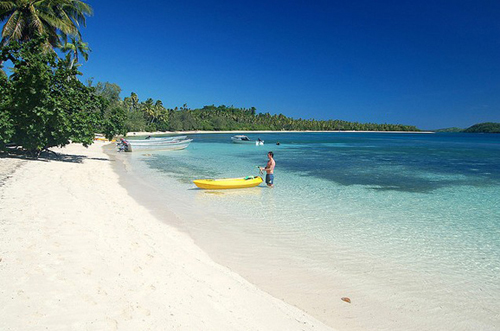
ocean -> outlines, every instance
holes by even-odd
[[[186,150],[119,154],[132,176],[146,188],[130,193],[139,199],[153,201],[149,206],[157,212],[167,209],[175,214],[176,220],[167,220],[191,235],[194,241],[216,261],[230,268],[273,295],[302,309],[328,324],[340,329],[359,330],[500,330],[500,135],[486,134],[340,133],[260,133],[247,135],[252,139],[264,139],[265,146],[233,144],[230,139],[231,134],[191,134],[193,142]],[[212,191],[198,189],[191,181],[195,179],[241,177],[259,174],[257,166],[265,166],[268,151],[275,152],[275,189],[264,186],[248,189]],[[341,297],[350,297],[351,303],[342,302]]]

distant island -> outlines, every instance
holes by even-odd
[[[306,130],[317,131],[345,131],[349,130],[362,131],[420,131],[417,127],[409,125],[395,124],[362,123],[339,120],[324,120],[293,118],[281,114],[259,113],[254,107],[250,108],[238,108],[231,106],[218,106],[210,105],[202,108],[194,109],[189,109],[186,107],[179,109],[167,109],[163,111],[166,116],[153,119],[146,113],[139,109],[137,110],[144,113],[142,117],[146,119],[145,123],[138,121],[128,121],[129,127],[129,131],[136,131],[142,127],[154,131],[160,129],[172,131],[199,130],[217,131],[226,130],[272,130],[277,131],[281,130],[298,131]]]
[[[197,130],[208,131],[256,131],[260,130],[283,131],[380,131],[421,131],[416,126],[399,124],[387,124],[350,122],[342,120],[323,120],[296,118],[288,117],[282,114],[260,113],[255,107],[245,108],[238,108],[233,106],[219,105],[208,105],[201,108],[193,109],[188,108],[186,104],[179,108],[167,109],[160,100],[154,100],[150,98],[144,101],[139,101],[138,95],[134,93],[122,100],[119,96],[121,89],[118,85],[107,82],[103,83],[99,82],[96,86],[97,93],[108,100],[109,104],[123,113],[125,118],[124,126],[127,132],[180,131],[193,131]]]
[[[470,133],[500,133],[500,123],[486,122],[487,123],[482,123],[476,124],[464,130],[463,132]]]
[[[500,133],[500,123],[488,122],[484,122],[486,123],[480,123],[473,125],[470,127],[465,129],[454,127],[435,130],[434,131],[438,133]]]

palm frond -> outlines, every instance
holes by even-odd
[[[22,33],[23,27],[22,28],[23,22],[22,16],[21,14],[16,12],[11,16],[5,24],[2,30],[2,37],[8,39],[18,39],[20,38]]]
[[[16,3],[15,1],[11,1],[3,0],[5,1],[0,1],[0,15],[4,13],[5,12],[9,12],[16,8]]]
[[[39,12],[38,16],[39,16],[41,20],[47,23],[48,25],[56,28],[62,32],[66,34],[70,34],[73,32],[74,28],[72,22],[63,20],[52,13],[48,12]]]
[[[2,33],[3,38],[23,40],[28,40],[36,34],[45,33],[48,35],[50,44],[54,47],[65,43],[66,41],[60,42],[63,36],[75,36],[81,39],[81,35],[79,31],[79,25],[86,25],[86,17],[92,15],[93,11],[90,5],[81,0],[0,0],[0,21],[6,20]]]
[[[39,16],[34,6],[30,6],[29,8],[30,14],[29,26],[33,28],[34,30],[35,31],[39,33],[43,33],[44,27],[44,25]]]

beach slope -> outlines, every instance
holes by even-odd
[[[0,330],[7,330],[238,330],[330,330],[327,326],[298,309],[265,293],[227,268],[217,264],[195,245],[189,236],[153,216],[148,210],[136,202],[119,183],[119,179],[112,167],[113,162],[102,150],[103,143],[98,142],[87,149],[77,144],[56,151],[64,154],[59,160],[25,161],[1,158],[0,215]]]

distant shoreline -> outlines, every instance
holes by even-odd
[[[158,135],[175,134],[213,134],[244,133],[248,134],[267,133],[391,133],[414,134],[433,134],[436,132],[428,131],[362,131],[348,130],[338,131],[340,130],[332,131],[308,131],[310,130],[302,131],[281,131],[264,130],[246,131],[242,130],[228,131],[210,131],[196,130],[194,131],[179,131],[145,132],[129,132],[125,135],[128,136]]]

